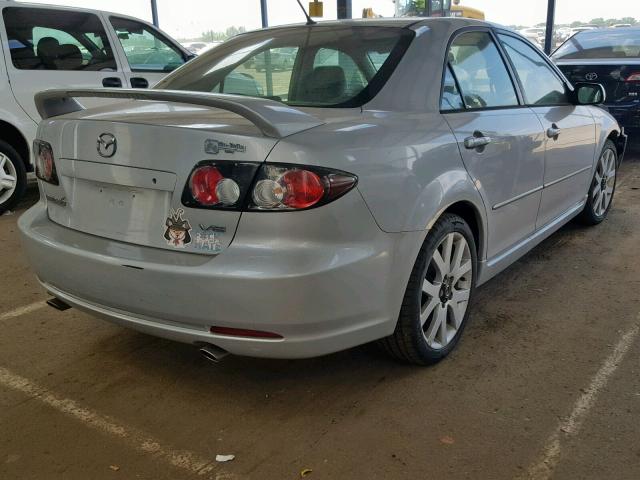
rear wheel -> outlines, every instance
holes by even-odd
[[[0,214],[13,208],[24,194],[27,180],[25,167],[22,159],[15,149],[5,142],[0,140]]]
[[[597,162],[595,171],[590,185],[586,203],[584,208],[580,215],[580,220],[587,225],[596,225],[603,221],[606,217],[611,206],[615,191],[617,176],[617,154],[615,146],[613,142],[608,140],[605,145],[601,154]]]
[[[424,365],[435,363],[448,355],[458,342],[468,318],[468,306],[475,286],[477,266],[477,258],[474,237],[468,225],[460,216],[445,213],[435,224],[429,233],[421,249],[411,274],[394,334],[380,341],[385,350],[398,359],[412,363]]]

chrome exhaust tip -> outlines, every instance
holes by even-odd
[[[199,348],[199,351],[204,358],[215,363],[218,363],[225,357],[229,354],[227,351],[214,345],[210,344],[207,344]]]
[[[46,301],[46,304],[56,309],[56,310],[63,311],[67,310],[71,308],[71,306],[67,304],[67,303],[56,297],[52,297]]]

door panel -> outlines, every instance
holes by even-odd
[[[595,138],[595,130],[594,121],[587,107],[571,105],[564,82],[550,64],[548,59],[537,50],[512,34],[499,33],[498,36],[515,71],[526,103],[539,118],[544,132],[545,160],[544,186],[536,227],[540,228],[565,212],[581,200],[586,194],[594,158]]]
[[[122,55],[129,68],[125,69],[125,74],[127,87],[140,88],[152,87],[170,72],[187,62],[187,56],[175,42],[150,25],[127,18],[104,15],[113,28]]]
[[[506,250],[533,233],[540,201],[544,172],[544,140],[542,127],[536,115],[529,108],[520,106],[511,76],[490,34],[482,30],[461,33],[452,41],[448,56],[449,62],[445,73],[441,109],[455,136],[465,165],[484,201],[488,219],[488,233],[487,256],[491,258]]]
[[[591,177],[595,151],[595,126],[594,121],[587,107],[581,106],[566,105],[551,107],[531,107],[542,123],[545,133],[545,164],[544,187],[537,224],[538,229],[560,215],[585,197]],[[549,129],[557,129],[558,136],[550,136]]]
[[[119,68],[103,24],[99,16],[90,13],[48,8],[17,6],[3,8],[5,33],[10,48],[4,51],[12,91],[17,101],[30,117],[36,121],[40,119],[33,100],[35,92],[55,88],[102,88],[105,82],[114,85],[119,82],[122,86],[125,78]],[[82,103],[88,107],[101,105],[114,102],[109,100],[85,99]]]
[[[534,231],[540,202],[544,171],[544,136],[537,116],[527,108],[520,108],[474,112],[463,112],[451,113],[444,115],[455,135],[466,167],[482,195],[488,215],[488,258],[492,257],[507,249]],[[465,147],[465,139],[481,134],[490,138],[491,142],[482,148],[475,149]]]

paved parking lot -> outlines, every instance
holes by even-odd
[[[16,218],[35,199],[35,192],[14,215],[0,217],[2,281],[0,300],[0,469],[1,479],[166,479],[187,478],[295,480],[307,468],[309,479],[476,479],[549,478],[566,479],[640,479],[640,261],[640,155],[635,154],[623,164],[614,206],[607,222],[595,228],[568,225],[504,273],[478,290],[471,321],[456,352],[434,368],[419,368],[395,363],[368,346],[313,360],[282,361],[229,357],[217,366],[205,361],[192,346],[168,342],[105,323],[72,309],[61,313],[42,305],[46,297],[27,266],[19,245]],[[216,463],[216,454],[235,454],[232,462]]]

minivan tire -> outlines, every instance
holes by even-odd
[[[12,146],[4,141],[0,140],[0,163],[4,172],[15,177],[16,181],[15,185],[11,194],[7,196],[7,190],[0,190],[0,215],[14,208],[23,196],[25,192],[27,183],[27,176],[24,161]]]

